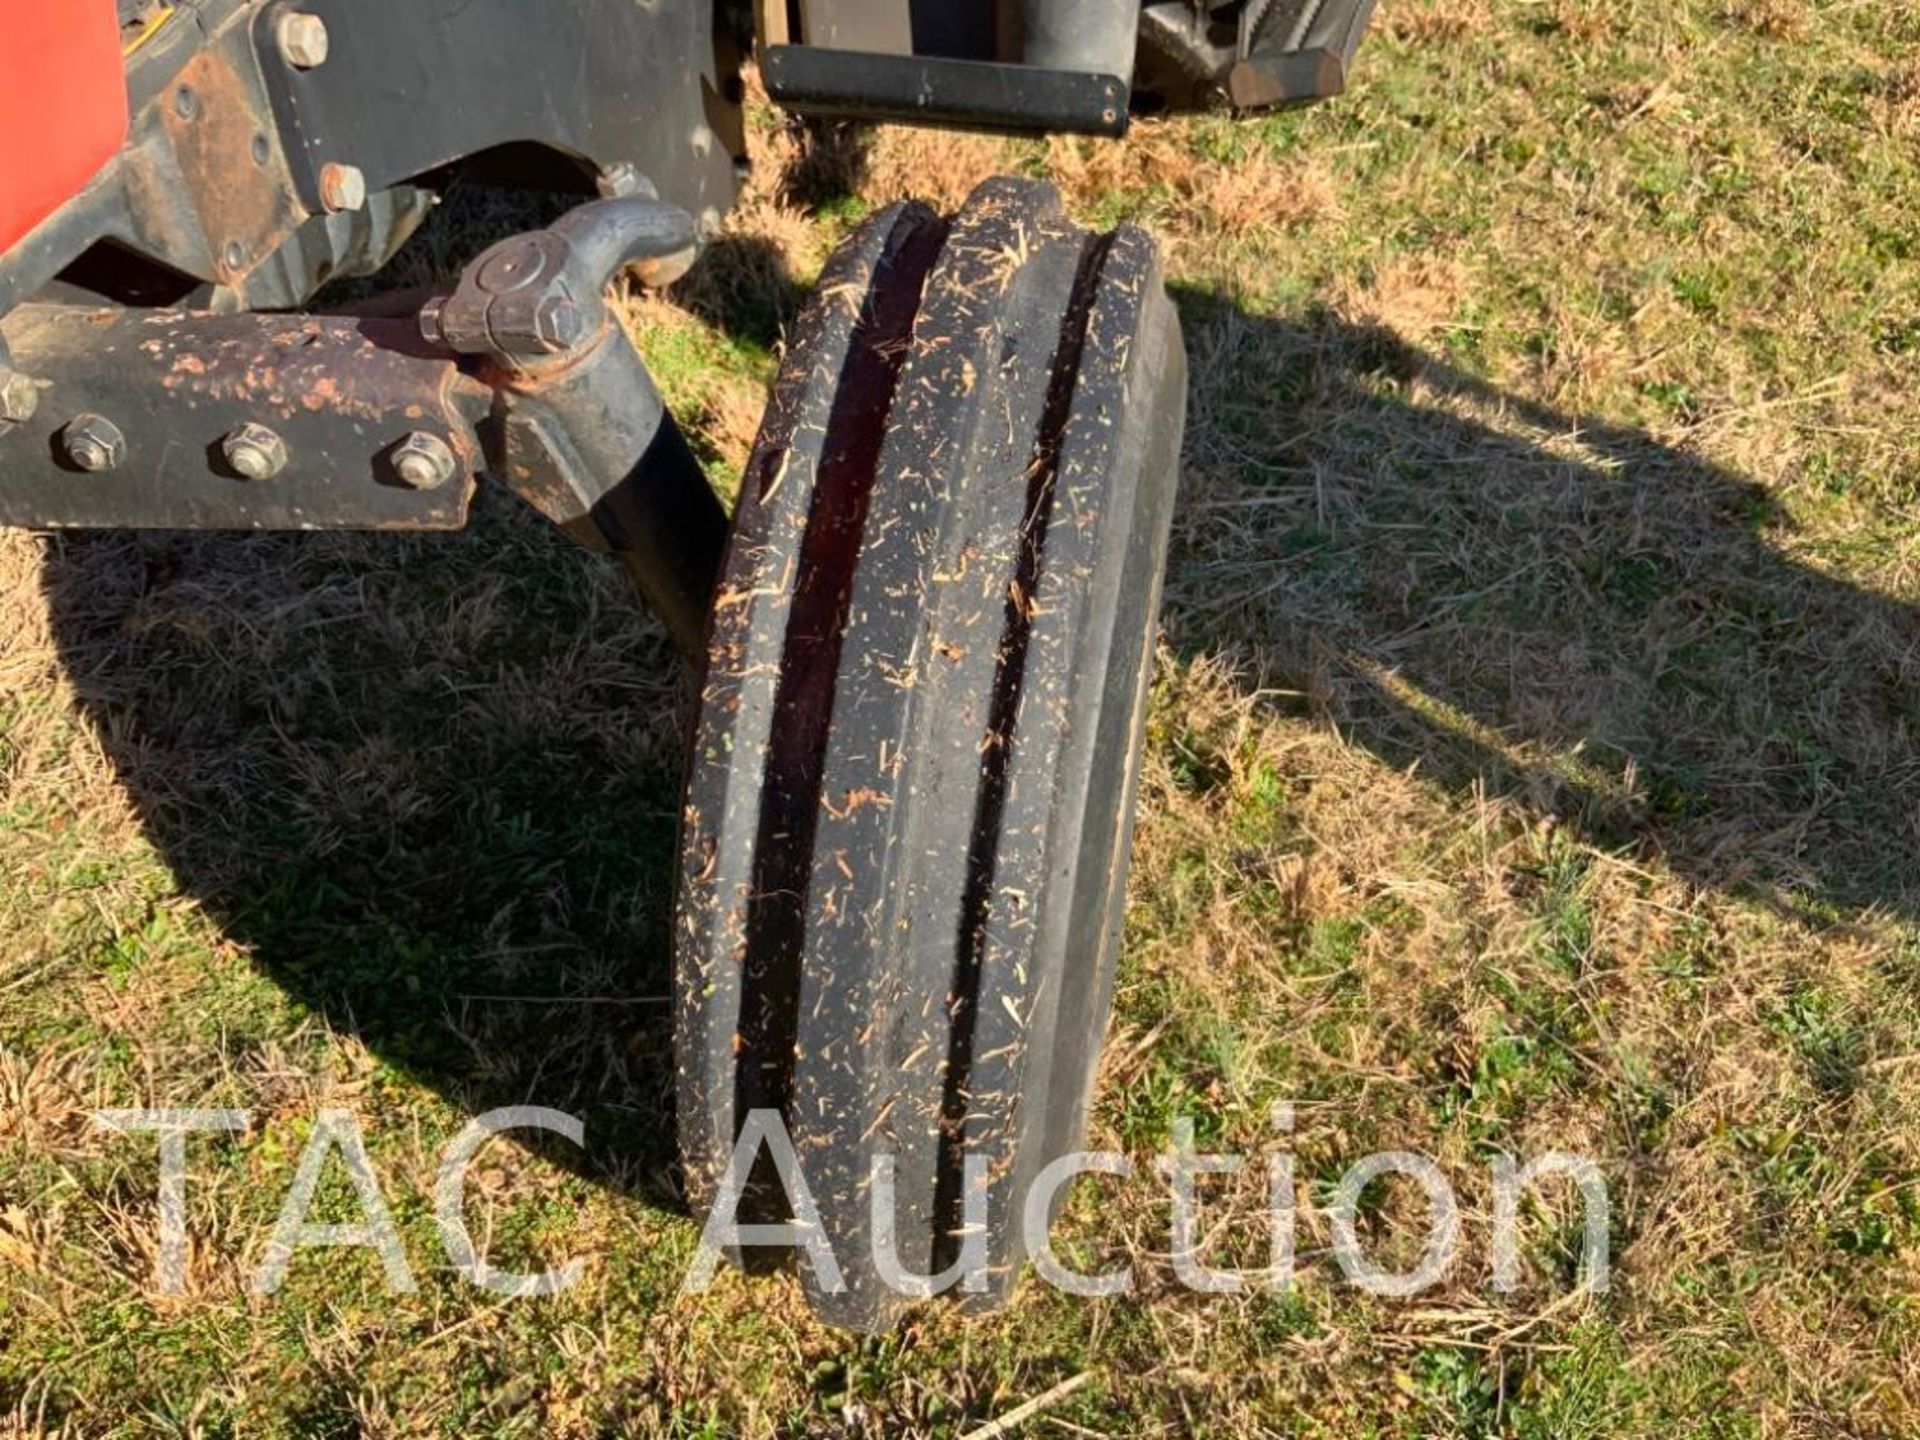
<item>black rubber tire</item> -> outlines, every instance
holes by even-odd
[[[872,1330],[890,1323],[902,1302],[876,1272],[868,1194],[874,1152],[895,1155],[898,1257],[909,1272],[934,1274],[956,1255],[962,1157],[988,1155],[989,1303],[1004,1296],[1021,1261],[1020,1203],[1040,1166],[1081,1143],[1121,929],[1135,781],[1185,404],[1185,357],[1152,242],[1137,229],[1092,236],[1068,222],[1051,185],[1000,178],[980,187],[950,223],[911,203],[875,214],[835,255],[793,333],[741,492],[720,590],[686,801],[676,963],[680,1134],[689,1201],[704,1218],[747,1112],[774,1108],[783,1116],[846,1286],[830,1294],[801,1266],[814,1308],[830,1321]],[[786,1220],[785,1197],[766,1174],[749,1190],[742,1221]]]

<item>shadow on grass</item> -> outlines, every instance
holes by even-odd
[[[44,576],[63,653],[87,710],[173,873],[290,996],[472,1113],[504,1103],[552,1105],[587,1119],[590,1172],[663,1205],[674,1199],[668,931],[685,696],[676,661],[613,567],[576,551],[509,500],[490,495],[463,536],[72,536],[53,546]],[[1781,516],[1760,487],[1635,431],[1543,411],[1386,335],[1315,315],[1291,323],[1250,316],[1214,296],[1182,294],[1196,384],[1169,596],[1168,631],[1183,652],[1236,652],[1263,693],[1375,753],[1457,789],[1522,795],[1596,843],[1658,858],[1702,885],[1763,892],[1828,918],[1875,906],[1914,911],[1920,860],[1920,619],[1913,608],[1828,577],[1782,553]],[[274,1037],[232,1035],[236,1052]]]
[[[1236,653],[1261,693],[1292,692],[1284,704],[1381,757],[1454,788],[1520,797],[1598,846],[1661,861],[1699,885],[1760,896],[1817,923],[1877,908],[1920,914],[1920,608],[1830,576],[1796,555],[1793,523],[1769,489],[1636,429],[1555,410],[1497,389],[1386,331],[1353,326],[1323,312],[1285,321],[1247,315],[1216,296],[1181,294],[1195,373],[1184,502],[1169,585],[1168,632],[1178,650]]]
[[[661,1204],[675,1204],[668,939],[685,689],[679,662],[618,571],[583,553],[505,496],[484,494],[467,533],[447,537],[72,535],[53,544],[43,573],[59,642],[80,699],[175,879],[294,1001],[473,1114],[500,1105],[550,1105],[586,1120],[588,1150],[558,1145],[553,1158]],[[222,1045],[237,1068],[282,1036],[227,1032]]]
[[[672,1090],[669,925],[687,688],[682,665],[616,565],[581,551],[500,488],[483,483],[467,531],[452,536],[72,534],[53,541],[42,576],[57,641],[80,700],[175,880],[291,999],[472,1114],[504,1105],[550,1105],[586,1121],[588,1148],[541,1145],[555,1160],[666,1206],[679,1206]],[[549,223],[580,197],[460,185],[380,277],[392,287],[444,283],[496,239]],[[224,1047],[237,1067],[283,1037],[227,1031]],[[330,290],[334,304],[367,299],[370,281]]]

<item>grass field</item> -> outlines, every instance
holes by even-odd
[[[1164,240],[1193,362],[1192,413],[1117,1004],[1094,1138],[1140,1157],[1141,1180],[1079,1192],[1062,1228],[1084,1259],[1130,1259],[1142,1283],[1129,1299],[1072,1301],[1031,1283],[1003,1315],[928,1314],[889,1339],[854,1340],[811,1323],[790,1279],[725,1276],[706,1297],[675,1295],[697,1237],[673,1190],[666,938],[684,692],[673,659],[617,573],[489,491],[468,534],[448,537],[6,537],[0,541],[0,1434],[207,1436],[961,1434],[1072,1381],[1024,1433],[1053,1435],[1896,1436],[1920,1433],[1920,121],[1920,8],[1863,0],[1387,0],[1348,97],[1311,113],[1142,125],[1126,147],[882,134],[807,147],[756,111],[758,175],[726,241],[672,297],[633,299],[642,344],[718,476],[738,473],[785,322],[832,245],[873,204],[909,192],[953,202],[996,168],[1054,176],[1083,220],[1142,224]],[[1149,1165],[1181,1115],[1212,1145],[1270,1152],[1277,1100],[1297,1107],[1291,1147],[1310,1200],[1364,1151],[1404,1147],[1439,1159],[1463,1197],[1466,1250],[1444,1287],[1410,1302],[1368,1298],[1340,1280],[1312,1205],[1290,1294],[1189,1295],[1166,1273],[1166,1198]],[[420,1287],[392,1297],[370,1254],[304,1257],[270,1300],[246,1290],[317,1113],[357,1115]],[[586,1259],[587,1280],[557,1300],[502,1302],[457,1278],[433,1239],[435,1155],[478,1110],[538,1102],[586,1116],[589,1148],[492,1146],[475,1174],[473,1213],[499,1264]],[[1501,1295],[1488,1278],[1487,1160],[1553,1148],[1597,1157],[1614,1200],[1613,1288],[1575,1294],[1573,1197],[1548,1189],[1529,1219],[1526,1281]],[[155,1291],[153,1142],[102,1134],[89,1112],[133,1105],[249,1108],[249,1133],[194,1141],[189,1293]],[[1259,1254],[1259,1175],[1208,1192],[1215,1259]],[[1420,1207],[1393,1188],[1366,1218],[1384,1254],[1405,1248]],[[323,1205],[356,1213],[336,1170]]]

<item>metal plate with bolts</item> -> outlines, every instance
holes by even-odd
[[[323,209],[322,172],[327,163],[352,164],[372,192],[496,146],[532,141],[599,166],[629,160],[658,185],[662,194],[695,214],[728,206],[734,191],[732,102],[708,103],[726,89],[717,67],[712,10],[708,4],[636,4],[631,0],[577,0],[539,7],[539,22],[530,24],[525,0],[300,0],[297,6],[271,4],[259,12],[255,37],[263,55],[276,53],[279,18],[293,9],[322,21],[329,36],[328,57],[322,65],[270,64],[264,67],[297,185],[313,210]]]
[[[482,453],[475,425],[490,412],[491,391],[460,373],[452,358],[423,344],[411,321],[103,309],[38,304],[20,307],[0,326],[16,372],[32,378],[39,395],[26,421],[0,426],[0,524],[45,528],[80,527],[279,529],[459,529],[464,523]]]

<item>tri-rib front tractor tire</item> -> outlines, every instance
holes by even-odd
[[[704,1218],[750,1111],[778,1111],[845,1284],[835,1291],[803,1264],[810,1301],[826,1319],[866,1329],[887,1324],[903,1301],[875,1247],[913,1275],[937,1274],[960,1253],[967,1158],[985,1159],[986,1298],[1004,1297],[1023,1257],[1022,1201],[1041,1166],[1081,1143],[1120,936],[1143,713],[1184,414],[1185,357],[1152,242],[1136,229],[1090,235],[1067,220],[1050,185],[1001,178],[984,184],[951,221],[911,203],[877,213],[836,253],[795,327],[742,489],[720,589],[686,802],[676,962],[680,1134],[689,1199]],[[741,1222],[786,1222],[788,1195],[763,1166],[738,1212]],[[870,1186],[877,1152],[894,1157],[894,1235],[877,1234]]]

